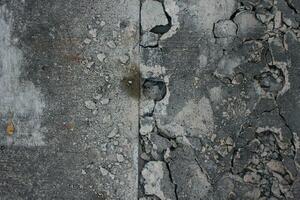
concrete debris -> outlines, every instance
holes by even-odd
[[[164,162],[158,161],[151,161],[147,163],[146,164],[142,171],[142,175],[144,179],[144,186],[145,194],[150,195],[154,195],[158,197],[159,199],[164,200],[171,200],[176,199],[174,191],[175,191],[175,187],[172,183],[170,179],[169,172],[167,166]]]
[[[113,128],[112,130],[107,137],[110,138],[111,138],[115,137],[118,133],[119,131],[117,127]]]
[[[177,193],[178,199],[184,199],[186,198],[195,200],[202,199],[209,197],[209,193],[212,188],[211,184],[208,178],[206,173],[204,172],[202,167],[198,161],[191,149],[187,147],[182,148],[178,148],[174,151],[171,152],[171,156],[169,166],[170,164],[170,171],[172,175],[172,179],[177,186]]]
[[[88,62],[87,64],[87,68],[89,68],[89,69],[96,63],[92,62]]]
[[[163,26],[168,24],[168,20],[166,14],[165,14],[163,6],[161,2],[152,0],[146,0],[142,3],[141,12],[141,25],[143,32],[145,32],[149,31],[157,26]]]
[[[151,32],[147,32],[143,34],[141,39],[140,44],[143,47],[156,47],[158,45],[159,35]]]
[[[232,37],[236,36],[237,32],[237,26],[233,21],[229,20],[221,20],[217,22],[216,22],[214,26],[214,33],[215,37],[220,38]]]
[[[107,24],[106,23],[105,21],[101,21],[100,24],[101,27],[103,27]]]
[[[87,38],[84,40],[85,45],[86,44],[90,44],[91,43],[91,39]]]
[[[125,160],[124,156],[121,154],[117,154],[116,157],[117,157],[117,161],[120,162],[124,162]]]
[[[128,64],[130,57],[129,56],[125,54],[125,55],[120,56],[119,59],[120,62],[125,65],[126,64]]]
[[[244,40],[254,39],[258,39],[264,36],[266,29],[266,28],[260,21],[259,22],[255,16],[255,13],[246,11],[245,11],[237,14],[233,20],[238,27],[237,36]]]
[[[109,171],[106,169],[102,167],[100,167],[100,170],[101,174],[105,176],[109,174]]]
[[[145,135],[150,134],[153,130],[155,125],[154,122],[155,124],[153,117],[143,117],[145,118],[141,118],[140,121],[140,133],[141,135]]]
[[[37,1],[29,0],[13,1],[3,0],[0,4],[0,130],[0,150],[1,158],[0,199],[58,199],[94,199],[187,200],[257,200],[300,199],[300,117],[300,55],[300,0],[173,0],[71,1]]]
[[[110,100],[109,98],[104,98],[99,102],[103,105],[105,105],[109,104]]]
[[[108,47],[112,49],[116,48],[116,43],[113,41],[108,41],[107,44]]]
[[[85,101],[85,103],[86,108],[87,108],[91,110],[95,110],[97,108],[95,103],[93,101],[89,100]]]
[[[97,54],[97,57],[100,62],[103,62],[105,60],[106,56],[104,53],[101,53]]]
[[[89,29],[89,34],[94,38],[98,37],[97,36],[97,29],[91,29],[90,31]]]

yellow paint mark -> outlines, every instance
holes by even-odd
[[[12,136],[13,135],[15,130],[14,125],[11,119],[10,119],[8,123],[7,122],[6,133],[10,136]]]

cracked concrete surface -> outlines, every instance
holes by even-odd
[[[296,0],[146,0],[84,1],[0,0],[0,130],[0,199],[72,199],[177,200],[208,199],[212,200],[243,199],[263,200],[289,199],[300,199],[299,150],[300,119],[299,42],[300,3]]]

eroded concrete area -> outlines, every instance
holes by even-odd
[[[142,28],[140,44],[142,83],[156,79],[157,85],[153,84],[152,95],[147,95],[150,87],[142,87],[140,106],[140,142],[141,150],[140,157],[141,175],[139,181],[140,187],[139,196],[141,200],[158,199],[164,200],[175,199],[219,199],[299,199],[299,116],[299,82],[297,78],[299,74],[299,15],[296,1],[282,0],[200,0],[190,1],[167,0],[161,1],[165,14],[161,19],[155,19],[157,26],[153,26],[154,22],[149,23],[148,8],[141,6],[141,20],[154,30],[168,19],[171,27],[163,32],[157,32]],[[157,86],[165,82],[166,90]],[[163,94],[164,98],[158,99]]]

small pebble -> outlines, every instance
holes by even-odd
[[[117,154],[117,161],[119,162],[123,162],[125,160],[123,155],[119,154]]]
[[[95,110],[96,109],[96,105],[93,101],[89,100],[84,102],[86,103],[85,104],[86,108],[90,109],[91,110]]]
[[[100,167],[100,170],[101,174],[105,176],[109,173],[108,170],[104,169],[106,168]]]
[[[129,60],[129,56],[127,55],[123,55],[122,57],[121,55],[119,59],[122,64],[127,64]]]
[[[109,133],[108,138],[111,138],[115,137],[118,132],[118,128],[113,128],[113,130]]]
[[[90,44],[91,43],[91,39],[87,38],[84,40],[85,45],[86,44]]]
[[[107,43],[108,47],[109,47],[113,49],[114,48],[116,48],[116,45],[114,41],[110,41]]]
[[[89,34],[94,38],[98,37],[97,36],[97,29],[91,29],[90,31],[89,29]]]
[[[102,94],[95,94],[97,95],[93,96],[93,99],[98,100],[100,100],[102,98]]]
[[[105,26],[106,22],[105,21],[101,21],[100,24],[101,27]]]
[[[106,56],[104,53],[101,53],[97,54],[97,57],[100,62],[103,62],[105,60]]]
[[[87,68],[91,68],[94,64],[94,62],[88,62],[87,64]]]
[[[104,98],[106,99],[103,99],[100,101],[102,105],[107,105],[109,103],[109,99],[108,98]]]

